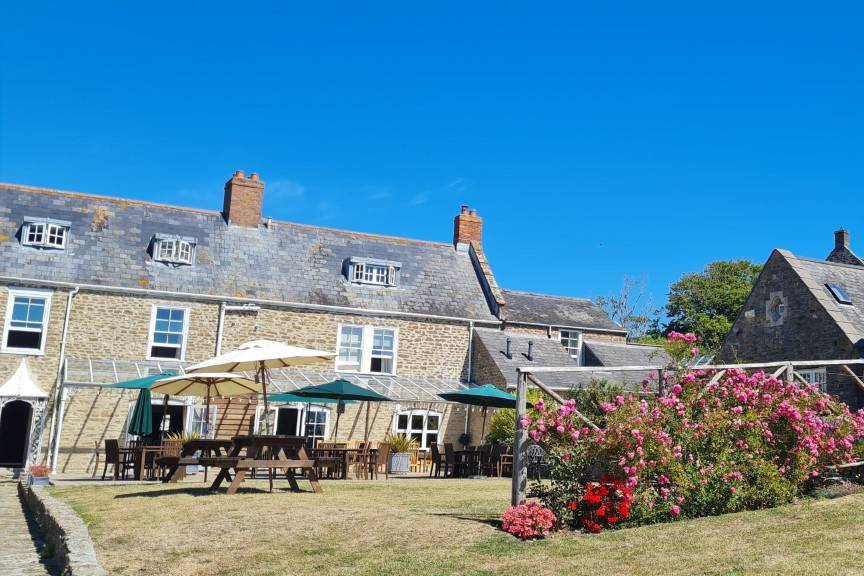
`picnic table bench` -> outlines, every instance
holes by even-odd
[[[165,482],[176,483],[185,476],[185,467],[191,465],[201,465],[201,458],[206,459],[214,455],[219,456],[229,451],[233,445],[232,440],[222,439],[200,439],[188,441],[184,444],[181,450],[180,456],[165,456],[157,458],[157,464],[169,467],[162,481]],[[205,471],[205,482],[206,480],[206,469]],[[200,452],[200,456],[195,455]]]
[[[200,465],[217,467],[220,471],[211,485],[211,490],[217,490],[225,480],[231,481],[226,493],[234,494],[249,472],[261,468],[267,469],[270,489],[272,493],[274,472],[282,469],[293,492],[300,490],[296,480],[295,469],[303,470],[315,493],[322,493],[315,469],[315,460],[306,453],[306,438],[294,436],[237,436],[232,441],[232,447],[227,455],[197,459]]]

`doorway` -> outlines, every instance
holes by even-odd
[[[0,467],[23,468],[26,463],[32,413],[32,408],[29,403],[19,400],[6,403],[0,410]]]

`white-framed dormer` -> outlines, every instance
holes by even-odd
[[[348,372],[366,374],[376,374],[393,375],[397,374],[398,350],[398,328],[370,325],[339,323],[337,327],[336,341],[337,345],[337,355],[335,361],[335,371],[340,372]]]
[[[564,329],[558,329],[559,340],[570,356],[580,365],[582,365],[582,361],[583,339],[581,331]]]
[[[71,228],[71,222],[67,221],[41,217],[32,217],[26,216],[21,231],[21,244],[25,246],[48,249],[59,250],[65,250]]]
[[[195,238],[164,234],[156,234],[153,239],[152,252],[152,256],[155,261],[176,265],[192,265],[194,262],[195,253],[197,242]]]
[[[400,262],[370,258],[360,257],[352,257],[348,260],[346,274],[348,280],[352,283],[388,287],[394,287],[398,285],[400,272],[402,265]]]
[[[190,308],[168,304],[154,304],[151,308],[151,314],[146,355],[147,360],[171,360],[184,361],[187,342]]]
[[[44,355],[50,314],[51,298],[54,291],[43,289],[9,287],[7,291],[6,311],[0,348],[1,352],[8,353],[34,355]]]

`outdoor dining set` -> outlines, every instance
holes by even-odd
[[[369,402],[391,401],[387,397],[343,379],[272,396],[274,400],[289,402],[367,402],[363,442],[311,441],[307,437],[270,434],[268,389],[269,369],[308,364],[332,359],[334,354],[267,341],[255,341],[242,345],[239,349],[186,368],[184,374],[160,373],[110,385],[115,388],[140,390],[128,427],[128,434],[139,439],[123,442],[111,438],[104,443],[103,480],[112,465],[114,480],[133,478],[176,483],[190,470],[204,469],[206,483],[209,468],[216,470],[211,486],[214,491],[228,481],[227,493],[234,494],[246,477],[256,478],[265,474],[272,492],[274,479],[284,476],[292,490],[298,490],[297,477],[309,480],[314,492],[321,492],[319,478],[347,479],[351,475],[359,479],[373,479],[391,474],[391,443],[369,441]],[[202,438],[162,437],[161,422],[154,428],[153,394],[163,395],[162,416],[164,421],[169,396],[194,396],[206,398],[204,414],[210,414],[211,398],[259,394],[264,402],[263,434],[236,436],[230,439],[214,439],[208,417],[204,420]],[[488,445],[458,449],[448,444],[430,444],[428,450],[422,450],[415,445],[404,451],[408,458],[407,469],[401,471],[445,477],[501,476],[509,473],[513,460],[504,446]],[[514,408],[515,397],[488,385],[439,394],[445,400],[483,407],[483,433],[488,407]],[[338,434],[339,409],[333,436]],[[243,372],[254,372],[254,380]]]

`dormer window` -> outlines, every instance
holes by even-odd
[[[23,245],[44,248],[63,250],[65,248],[69,230],[71,226],[70,222],[49,219],[31,218],[25,218],[25,222],[21,233],[21,241]]]
[[[156,237],[153,252],[154,259],[166,263],[191,265],[193,263],[194,249],[196,243],[194,239],[160,235]]]
[[[359,258],[352,258],[350,261],[349,278],[352,282],[365,284],[369,284],[383,286],[393,286],[397,285],[397,280],[401,264],[397,262]]]

